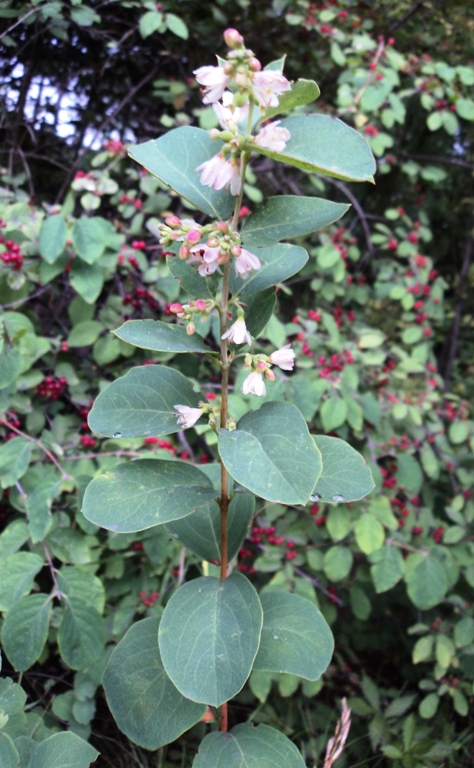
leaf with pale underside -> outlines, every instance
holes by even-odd
[[[117,337],[130,344],[143,349],[179,353],[197,352],[203,353],[211,351],[198,334],[188,335],[185,327],[153,320],[129,320],[113,332]]]
[[[258,649],[263,615],[259,598],[253,586],[242,574],[234,573],[223,581],[213,577],[203,577],[195,579],[180,587],[168,603],[161,619],[158,638],[162,660],[167,673],[177,688],[187,699],[217,707],[230,699],[240,691],[249,675]]]
[[[318,609],[310,601],[295,594],[273,590],[269,590],[260,595],[264,616],[261,639],[258,653],[252,669],[292,674],[310,680],[318,680],[329,665],[334,649],[334,640],[328,624]]]
[[[337,220],[347,212],[349,205],[334,202],[314,197],[302,197],[287,195],[269,198],[264,205],[260,206],[246,219],[241,232],[242,241],[246,248],[269,246],[280,241],[305,235],[327,226]]]
[[[257,495],[270,501],[291,504],[302,504],[306,503],[319,478],[322,467],[321,455],[308,431],[304,418],[295,406],[281,402],[267,402],[259,410],[249,412],[238,422],[237,429],[232,431],[221,429],[219,433],[219,449],[222,461],[233,478],[239,483]]]
[[[224,219],[229,217],[233,209],[235,198],[225,191],[202,185],[200,181],[200,173],[196,171],[197,167],[217,154],[223,146],[221,142],[212,140],[207,131],[191,126],[183,126],[167,132],[157,139],[133,146],[129,150],[129,155],[154,175],[199,209],[213,218]]]
[[[301,270],[308,260],[308,254],[304,248],[286,243],[279,243],[270,247],[262,248],[251,247],[251,252],[261,260],[262,267],[244,279],[232,273],[230,284],[232,293],[244,296],[268,288],[284,281]]]
[[[92,480],[85,491],[82,511],[85,517],[92,522],[114,532],[127,533],[139,531],[177,520],[205,507],[216,497],[216,492],[207,476],[197,468],[184,462],[155,459],[141,459],[133,462],[118,465],[104,474]]]
[[[118,438],[141,437],[165,435],[180,431],[182,427],[178,422],[175,405],[179,404],[191,407],[198,407],[199,402],[204,400],[204,396],[196,393],[188,379],[182,374],[172,368],[148,365],[131,369],[126,375],[114,381],[98,396],[89,414],[88,420],[91,430],[98,434]]]
[[[216,501],[211,501],[189,515],[166,526],[166,528],[178,538],[185,547],[204,560],[220,562],[220,509]],[[236,556],[245,538],[255,507],[255,498],[249,494],[239,493],[234,496],[229,505],[228,516],[228,555],[229,561]]]
[[[373,155],[365,139],[356,131],[338,119],[323,115],[300,115],[287,118],[281,122],[281,126],[290,132],[291,137],[283,151],[279,153],[255,146],[255,150],[278,161],[292,165],[306,171],[318,173],[349,181],[367,181],[372,182],[376,167]]]
[[[155,750],[173,741],[199,721],[205,713],[207,706],[190,701],[182,696],[166,674],[161,659],[157,638],[159,619],[150,618],[138,622],[131,627],[112,653],[103,676],[103,683],[108,703],[114,718],[121,731],[136,744],[150,750]]]
[[[192,768],[305,768],[305,763],[298,749],[283,733],[263,724],[256,727],[250,724],[243,724],[235,727],[228,733],[213,732],[207,735],[201,744],[197,755],[194,760]]]
[[[373,490],[374,484],[371,472],[363,457],[347,443],[341,439],[322,435],[314,435],[313,438],[322,455],[323,469],[320,477],[313,491],[318,497],[318,501],[333,503],[340,503],[356,501],[364,497]]]

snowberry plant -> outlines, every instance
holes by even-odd
[[[205,357],[220,375],[220,400],[207,401],[195,382],[166,364],[135,367],[109,385],[97,398],[88,418],[92,431],[114,439],[166,435],[207,423],[217,435],[219,463],[199,468],[186,461],[145,458],[120,464],[88,484],[83,503],[84,516],[112,532],[130,533],[161,525],[202,560],[202,575],[182,584],[170,598],[160,619],[151,618],[135,623],[113,651],[104,675],[105,692],[119,727],[135,742],[152,750],[172,741],[204,718],[219,726],[204,738],[194,762],[194,768],[234,768],[259,765],[304,768],[305,763],[296,746],[281,733],[265,725],[238,724],[229,731],[228,702],[243,688],[252,670],[272,671],[317,680],[329,664],[333,650],[333,636],[321,613],[310,601],[282,589],[257,592],[251,581],[233,566],[255,512],[257,499],[292,506],[322,500],[332,504],[354,501],[370,492],[374,482],[361,456],[339,438],[310,434],[303,416],[293,404],[271,398],[272,381],[289,375],[297,362],[290,344],[269,354],[259,353],[256,339],[272,317],[277,286],[302,268],[309,257],[303,247],[281,241],[302,236],[335,222],[348,206],[312,197],[274,196],[240,221],[246,169],[254,152],[307,171],[351,181],[371,181],[375,164],[365,139],[342,122],[304,109],[320,94],[317,85],[308,79],[290,83],[283,74],[283,58],[264,68],[236,30],[226,30],[227,58],[194,71],[206,104],[211,104],[221,126],[209,132],[186,125],[132,149],[130,155],[196,210],[191,219],[169,214],[159,226],[160,243],[168,253],[169,270],[180,281],[184,299],[172,305],[172,321],[131,320],[114,332],[128,344],[166,354],[189,353]],[[228,407],[229,386],[242,366],[247,372],[242,392],[266,399],[236,421]],[[209,317],[218,319],[218,344],[198,330]],[[297,113],[276,122],[273,117],[293,111]]]

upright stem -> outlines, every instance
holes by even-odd
[[[227,344],[227,340],[222,338],[226,331],[229,302],[230,278],[231,261],[224,264],[221,302],[220,307],[220,346],[221,380],[222,387],[221,394],[220,428],[225,429],[227,425],[229,372],[230,365]],[[229,497],[228,487],[229,483],[228,473],[221,459],[221,480],[220,513],[220,553],[221,557],[220,572],[221,582],[227,578],[228,562],[228,519]],[[250,156],[250,152],[244,152],[241,158],[241,191],[236,197],[231,225],[231,231],[236,232],[238,227],[240,209],[242,204],[244,179],[246,167]],[[225,701],[220,708],[220,732],[228,732],[228,705]],[[248,120],[247,133],[251,132],[251,120],[252,108],[250,107]]]

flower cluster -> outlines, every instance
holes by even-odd
[[[223,221],[202,226],[190,219],[181,219],[176,216],[168,216],[163,224],[158,225],[161,245],[166,248],[171,247],[173,243],[181,243],[178,253],[179,258],[196,267],[199,274],[204,277],[208,277],[218,270],[219,266],[229,262],[233,256],[236,276],[247,278],[250,273],[261,268],[261,261],[257,256],[241,246],[239,234],[231,230],[228,223]]]
[[[287,371],[293,370],[295,357],[295,353],[288,344],[268,356],[262,354],[254,356],[250,355],[246,355],[244,368],[251,371],[243,383],[242,388],[243,394],[251,394],[255,396],[263,396],[267,393],[263,376],[268,380],[275,381],[275,375],[271,368],[272,365],[277,365],[281,369]]]
[[[221,128],[211,130],[211,137],[224,142],[222,149],[215,156],[199,165],[195,170],[201,173],[200,181],[203,185],[212,187],[217,190],[228,189],[233,196],[241,193],[243,172],[241,162],[241,154],[253,148],[282,152],[290,138],[289,130],[280,126],[280,121],[267,123],[254,138],[239,131],[239,126],[247,121],[246,134],[250,133],[254,105],[258,107],[263,116],[269,108],[278,106],[280,96],[291,89],[291,85],[280,71],[262,69],[262,65],[251,50],[246,48],[242,37],[235,29],[228,29],[223,36],[230,49],[225,66],[203,66],[194,71],[197,81],[202,87],[204,104],[212,104]],[[227,89],[232,80],[235,85],[236,93]]]

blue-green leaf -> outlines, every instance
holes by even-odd
[[[223,581],[209,577],[202,577],[189,582],[177,590],[167,605],[161,619],[158,637],[163,664],[169,676],[180,692],[187,698],[217,707],[237,694],[249,676],[259,645],[263,613],[257,593],[249,581],[239,573],[235,573]]]
[[[265,205],[259,207],[246,219],[241,232],[243,242],[247,248],[268,246],[280,241],[304,235],[327,226],[340,218],[348,210],[349,205],[334,202],[314,197],[300,197],[288,195],[283,195],[277,197],[269,198]]]
[[[192,702],[183,697],[168,677],[162,663],[157,638],[159,619],[151,618],[140,621],[131,627],[112,653],[103,676],[103,684],[110,709],[121,731],[135,743],[149,750],[154,750],[174,740],[200,720],[206,711],[206,706]]]
[[[338,438],[316,435],[313,438],[322,456],[323,469],[320,477],[313,491],[313,495],[318,496],[318,501],[333,503],[351,502],[363,498],[374,488],[374,482],[370,471],[363,457],[346,442]]]
[[[249,724],[243,724],[235,727],[228,733],[213,732],[207,735],[201,744],[197,755],[193,763],[193,768],[305,768],[305,763],[298,749],[283,733],[263,724],[256,727]]]
[[[232,273],[230,284],[232,293],[244,296],[280,283],[301,270],[308,260],[308,255],[305,249],[289,244],[278,244],[265,248],[252,247],[251,251],[263,262],[261,268],[244,280]]]
[[[221,142],[212,140],[207,132],[196,127],[182,126],[168,132],[159,138],[135,146],[129,149],[130,156],[197,208],[210,216],[220,219],[227,219],[232,211],[235,199],[228,192],[218,191],[211,187],[203,186],[200,182],[200,174],[194,169],[218,153],[223,146]]]
[[[185,327],[153,320],[130,320],[112,332],[119,338],[139,348],[157,351],[164,351],[177,353],[198,352],[202,353],[211,351],[198,334],[188,335]]]

